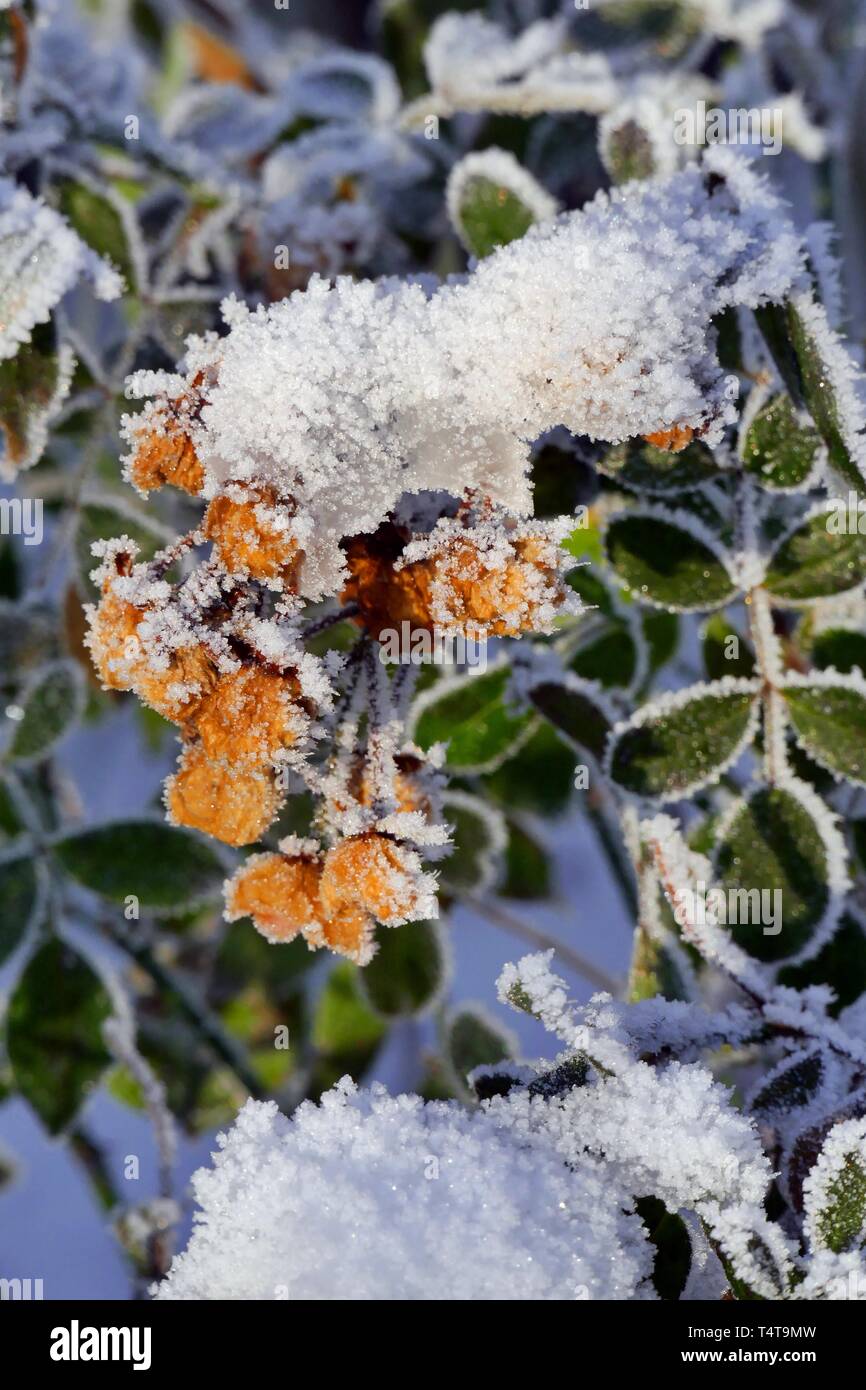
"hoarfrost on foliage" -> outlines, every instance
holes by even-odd
[[[33,327],[47,321],[55,305],[82,277],[90,280],[98,297],[107,300],[116,298],[122,291],[122,279],[112,267],[85,244],[59,214],[9,179],[0,179],[0,360],[14,355],[22,343],[28,343]]]

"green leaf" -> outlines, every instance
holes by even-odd
[[[48,422],[61,402],[74,366],[74,360],[68,350],[59,351],[51,325],[40,325],[33,332],[31,341],[13,356],[4,358],[0,363],[0,452],[6,474],[26,469],[39,461],[46,442]]]
[[[639,928],[636,934],[629,976],[629,1001],[635,1002],[659,996],[668,1000],[688,1002],[692,997],[672,941],[670,944],[652,937],[643,928]]]
[[[452,1015],[447,1025],[446,1042],[447,1057],[455,1074],[464,1085],[469,1073],[479,1066],[491,1066],[514,1057],[513,1047],[507,1033],[496,1025],[480,1007],[465,1006]]]
[[[496,874],[499,859],[505,844],[506,834],[501,814],[489,806],[482,800],[465,793],[451,792],[445,795],[443,806],[446,821],[452,828],[453,851],[442,862],[440,870],[440,884],[446,891],[458,895],[465,892],[479,892],[490,886]]]
[[[611,448],[599,465],[601,471],[636,491],[653,495],[671,495],[692,490],[711,478],[718,476],[719,470],[708,447],[697,440],[678,452],[663,450],[639,438]]]
[[[667,1301],[678,1301],[687,1281],[692,1259],[692,1245],[687,1227],[679,1215],[667,1211],[663,1202],[654,1197],[642,1197],[635,1202],[635,1209],[646,1227],[650,1241],[655,1247],[655,1255],[652,1280],[660,1299]]]
[[[39,915],[43,900],[41,877],[37,863],[33,858],[23,857],[0,863],[0,966],[10,956],[24,938],[29,928]]]
[[[366,998],[377,1014],[385,1018],[414,1016],[427,1011],[435,1002],[445,983],[446,961],[441,932],[436,922],[409,922],[398,928],[377,928],[376,939],[379,950],[360,975],[360,984]]]
[[[652,676],[674,657],[679,642],[680,624],[678,615],[662,610],[645,609],[641,614],[641,621],[644,638],[649,648],[648,675]]]
[[[128,290],[134,292],[136,287],[136,276],[126,228],[120,211],[108,197],[70,179],[64,179],[57,184],[59,209],[86,243],[100,255],[108,258],[126,279]]]
[[[22,691],[15,705],[6,708],[7,719],[12,725],[7,757],[11,762],[32,763],[41,760],[68,734],[83,712],[84,698],[83,680],[80,667],[69,659],[48,664],[35,672]],[[13,719],[9,712],[10,708],[16,712]]]
[[[862,674],[866,674],[866,634],[841,628],[826,630],[818,634],[812,645],[810,654],[815,667],[820,670],[831,668],[846,674],[857,668]]]
[[[111,539],[126,534],[139,545],[139,560],[148,560],[172,539],[171,533],[160,528],[131,507],[89,503],[82,506],[78,519],[75,544],[79,583],[89,598],[99,592],[88,576],[97,566],[98,562],[92,554],[92,545],[95,541]]]
[[[788,789],[761,787],[740,803],[718,839],[716,868],[720,886],[727,892],[729,904],[733,902],[731,894],[738,893],[736,913],[742,920],[727,924],[734,940],[756,958],[768,963],[795,956],[806,946],[827,911],[831,893],[829,856],[826,841],[804,797]],[[767,915],[772,911],[776,891],[781,895],[781,931],[769,935],[779,923],[762,921],[762,901],[766,902]]]
[[[778,972],[779,984],[798,989],[805,989],[811,985],[826,984],[834,990],[837,999],[828,1011],[834,1016],[866,992],[866,933],[852,916],[845,914],[832,936],[815,956],[800,964],[786,966]]]
[[[597,758],[601,758],[611,727],[611,721],[605,710],[603,697],[599,688],[573,675],[567,675],[560,682],[548,681],[542,682],[532,688],[530,695],[533,705],[553,726],[581,748],[585,748]]]
[[[111,1000],[101,980],[88,963],[66,943],[56,939],[42,946],[29,962],[14,991],[9,1006],[7,1024],[8,1051],[17,1086],[53,1135],[67,1127],[111,1060],[102,1036],[102,1026],[112,1012]]]
[[[758,412],[747,431],[742,450],[744,463],[747,470],[758,478],[763,486],[772,489],[796,489],[807,481],[815,466],[822,446],[821,438],[808,420],[799,415],[788,394],[778,394]]]
[[[782,540],[770,558],[764,584],[775,599],[796,604],[845,592],[861,585],[866,579],[866,537],[853,533],[831,529],[834,525],[833,513],[824,507]]]
[[[485,794],[508,809],[534,812],[548,817],[557,815],[567,808],[571,800],[576,754],[546,721],[541,723],[515,754],[504,761],[498,768],[482,777],[480,782]]]
[[[54,852],[67,871],[80,883],[114,902],[122,903],[133,894],[143,907],[159,910],[172,909],[215,895],[225,875],[224,866],[208,844],[185,829],[149,820],[129,820],[116,822],[67,835],[54,845]]]
[[[508,841],[505,858],[505,876],[499,891],[505,897],[527,901],[536,901],[550,897],[552,873],[550,861],[545,851],[539,843],[524,827],[513,820],[508,821]]]
[[[795,682],[790,676],[782,691],[790,718],[798,739],[810,756],[821,766],[840,777],[860,785],[866,785],[866,764],[863,732],[866,727],[866,681],[856,675],[839,676],[838,682],[833,680],[835,672],[824,672],[821,680],[805,677]]]
[[[413,737],[425,750],[438,741],[447,742],[447,763],[450,768],[465,771],[480,771],[492,768],[518,747],[531,731],[534,723],[532,713],[513,711],[505,702],[505,692],[510,676],[510,669],[504,664],[482,674],[471,674],[440,682],[415,703]]]
[[[740,755],[755,730],[756,690],[752,683],[733,680],[693,687],[671,696],[662,696],[639,710],[628,722],[615,730],[609,743],[607,758],[610,775],[617,784],[633,794],[670,800],[686,796],[717,780]]]
[[[621,580],[640,601],[677,611],[703,611],[720,606],[734,597],[736,586],[722,560],[705,542],[683,527],[664,520],[659,515],[633,512],[613,519],[608,527],[605,540],[608,559]]]
[[[495,249],[522,237],[539,218],[537,208],[545,209],[550,202],[549,196],[515,160],[501,151],[488,149],[481,154],[468,156],[478,167],[470,172],[457,165],[452,177],[449,210],[456,230],[467,250],[480,259],[488,255]],[[484,165],[489,165],[489,176],[481,171]],[[533,208],[528,200],[530,196],[535,204]]]
[[[11,685],[21,680],[22,676],[35,667],[57,658],[59,651],[56,616],[41,606],[0,601],[0,682]]]
[[[613,624],[605,631],[594,637],[579,649],[569,664],[569,669],[579,676],[589,680],[597,680],[604,688],[626,687],[632,684],[637,670],[638,655],[634,638],[625,622]]]
[[[728,621],[723,614],[714,614],[705,623],[702,630],[702,650],[704,667],[708,680],[719,680],[728,675],[739,677],[751,677],[754,673],[755,665],[754,656],[748,643]]]

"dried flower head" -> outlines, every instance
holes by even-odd
[[[177,772],[166,781],[165,802],[169,819],[173,824],[189,826],[228,844],[238,846],[250,844],[258,840],[274,819],[280,807],[282,795],[270,770],[234,766],[223,760],[209,759],[200,743],[186,746],[179,760]]]

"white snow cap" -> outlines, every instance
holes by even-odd
[[[532,503],[527,477],[531,441],[556,425],[612,443],[678,425],[692,427],[713,444],[733,417],[737,380],[724,375],[716,357],[711,321],[724,307],[784,297],[801,271],[801,244],[766,183],[729,151],[713,150],[704,165],[725,180],[709,193],[700,170],[689,168],[664,181],[599,194],[585,209],[530,230],[525,237],[490,255],[464,283],[444,285],[429,298],[418,284],[312,280],[307,291],[252,313],[232,299],[223,306],[231,331],[224,340],[190,340],[187,367],[217,378],[192,435],[206,472],[206,495],[212,496],[232,481],[262,482],[297,500],[298,539],[307,556],[303,587],[309,598],[335,593],[344,575],[340,538],[373,531],[404,494],[441,489],[459,497],[471,488],[518,516],[530,514]],[[153,374],[130,379],[129,394],[148,394]]]
[[[192,1182],[200,1210],[187,1252],[177,1257],[155,1297],[182,1300],[528,1300],[618,1299],[634,1297],[652,1268],[652,1249],[627,1193],[595,1159],[582,1158],[569,1169],[546,1137],[526,1122],[527,1097],[513,1107],[506,1098],[476,1112],[443,1102],[425,1104],[418,1096],[389,1097],[382,1087],[359,1091],[346,1077],[316,1105],[306,1102],[289,1121],[270,1103],[247,1102],[230,1133],[221,1137],[213,1169],[199,1169]]]

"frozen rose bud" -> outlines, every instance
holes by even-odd
[[[161,428],[157,428],[155,417],[151,415],[140,432],[136,430],[134,448],[128,467],[128,478],[140,493],[146,494],[169,484],[194,495],[200,494],[204,481],[204,470],[190,437],[177,422],[167,418]]]
[[[180,759],[177,772],[166,780],[165,802],[171,823],[191,827],[231,845],[238,846],[254,843],[274,820],[283,799],[270,770],[232,767],[225,762],[208,759],[201,745],[192,745],[186,748]]]
[[[354,536],[344,546],[350,577],[341,594],[341,602],[358,604],[359,614],[356,621],[378,640],[383,631],[393,629],[400,631],[402,622],[408,622],[412,629],[431,630],[433,623],[430,608],[429,575],[423,567],[413,566],[395,570],[395,564],[402,554],[404,539],[395,527],[384,525],[373,536]]]
[[[419,856],[412,850],[380,834],[373,833],[342,840],[326,853],[320,887],[322,903],[329,920],[333,920],[348,907],[359,907],[384,925],[393,926],[435,914],[435,897],[432,878],[423,873]]]
[[[407,545],[397,565],[398,574],[409,575],[428,596],[429,609],[434,625],[443,631],[477,640],[491,636],[516,636],[529,631],[547,631],[567,600],[568,590],[561,577],[564,554],[558,542],[556,527],[542,522],[516,523],[507,516],[492,514],[470,527],[459,519],[441,519],[428,537],[418,537]]]
[[[175,650],[170,653],[167,666],[161,670],[146,662],[136,669],[133,687],[142,700],[171,722],[186,723],[195,717],[202,701],[213,688],[217,678],[217,672],[207,648],[202,644]]]
[[[235,484],[232,495],[222,494],[211,501],[204,516],[204,530],[207,537],[216,544],[218,560],[229,573],[245,575],[261,581],[281,581],[284,586],[294,589],[302,556],[295,538],[288,533],[287,524],[290,514],[288,504],[280,505],[273,489],[269,488],[242,490]]]
[[[145,656],[137,635],[137,629],[146,611],[119,597],[111,588],[107,588],[98,605],[91,605],[86,609],[89,627],[85,642],[90,651],[94,666],[105,689],[129,690],[145,665]]]
[[[676,453],[686,448],[693,438],[695,433],[694,429],[688,426],[673,426],[668,429],[644,436],[645,441],[659,449]]]
[[[260,933],[271,942],[288,942],[301,933],[312,935],[311,944],[320,944],[322,911],[319,900],[320,861],[312,854],[290,857],[280,853],[263,853],[250,857],[226,884],[226,919],[232,922],[249,915]]]
[[[299,687],[296,677],[245,666],[229,675],[221,675],[191,717],[208,758],[223,758],[234,765],[261,767],[274,761],[284,749],[291,747],[306,731],[309,719],[298,703]]]
[[[323,923],[322,942],[336,953],[344,956],[361,966],[366,965],[376,952],[374,937],[375,921],[364,908],[354,903],[346,903]]]
[[[547,537],[528,535],[509,542],[510,552],[505,556],[497,545],[491,551],[469,539],[430,559],[434,617],[442,627],[471,636],[517,636],[524,632],[543,630],[564,601],[566,591],[559,577],[556,550]]]

